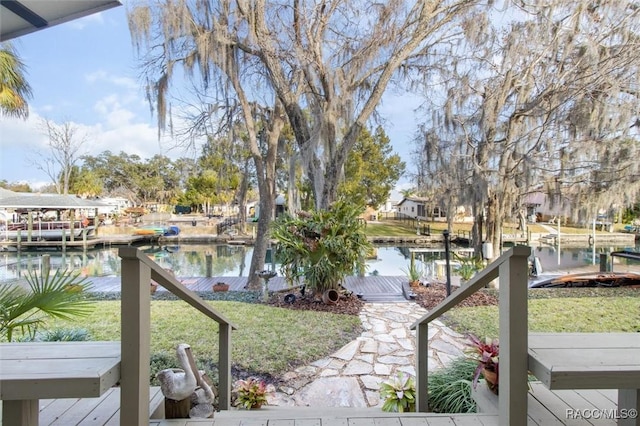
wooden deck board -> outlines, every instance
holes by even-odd
[[[105,394],[100,397],[94,398],[76,398],[44,399],[39,401],[39,420],[41,426],[69,426],[80,425],[119,426],[120,388],[110,388]],[[150,391],[150,415],[154,412],[158,404],[164,400],[159,387],[152,387]],[[152,420],[152,422],[156,422],[160,420]]]
[[[597,402],[584,397],[579,392],[572,390],[562,390],[550,391],[541,383],[531,383],[532,390],[531,395],[542,403],[547,408],[557,413],[563,413],[567,414],[569,410],[592,410],[601,409],[600,406],[595,405]],[[615,421],[603,419],[574,419],[563,419],[566,425],[615,425]],[[617,399],[617,391],[613,390],[611,392]],[[611,399],[609,403],[615,405]]]
[[[583,412],[589,412],[589,410],[602,410],[615,409],[617,405],[617,390],[549,390],[541,381],[529,382],[530,388],[528,398],[528,426],[535,426],[560,425],[573,426],[583,425],[604,426],[615,425],[615,421],[607,419],[585,419],[571,418],[570,413]],[[485,407],[478,407],[485,412],[497,412],[497,406],[491,401],[484,401]]]
[[[361,426],[365,425],[378,426],[471,426],[492,426],[498,424],[497,416],[484,414],[470,415],[416,414],[417,413],[394,414],[378,412],[370,417],[351,417],[347,414],[343,416],[325,416],[319,415],[314,418],[272,418],[221,417],[219,412],[214,419],[150,419],[150,426],[252,426],[256,425],[273,426]],[[119,400],[119,394],[116,392],[108,397],[113,399],[104,405],[98,403],[97,407],[103,406],[89,413],[79,414],[73,412],[79,407],[76,400],[71,400],[66,403],[62,400],[53,400],[48,407],[65,407],[66,411],[56,420],[53,410],[46,414],[41,411],[40,416],[41,425],[63,425],[67,426],[80,425],[99,425],[104,426],[119,425],[119,411],[113,412],[117,408],[113,401]],[[80,416],[82,420],[77,424],[76,421]]]
[[[151,419],[150,426],[252,426],[256,425],[273,426],[440,426],[490,426],[498,424],[497,414],[487,413],[466,415],[423,413],[385,413],[376,408],[333,408],[287,407],[269,407],[254,411],[234,410],[216,413],[214,419]],[[567,410],[616,409],[617,390],[549,390],[541,382],[532,382],[528,400],[529,408],[528,424],[532,426],[563,425],[569,426],[578,425],[607,426],[616,424],[613,420],[605,419],[568,419]],[[101,398],[40,400],[40,417],[42,425],[61,425],[88,424],[105,426],[119,424],[119,388],[114,388]],[[151,399],[159,392],[159,388],[153,388]],[[85,410],[85,417],[79,414]],[[76,423],[79,418],[83,419]]]
[[[215,414],[214,419],[191,419],[151,420],[150,426],[246,426],[253,425],[276,426],[436,426],[493,426],[498,424],[497,416],[488,414],[468,414],[458,415],[454,414],[390,413],[383,412],[378,409],[340,408],[323,409],[302,407],[294,409],[273,407],[264,408],[250,412],[236,411]]]

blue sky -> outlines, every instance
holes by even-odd
[[[50,182],[46,174],[33,166],[34,159],[46,153],[46,138],[40,129],[43,118],[58,123],[71,122],[88,140],[81,154],[97,155],[107,149],[116,154],[122,151],[147,158],[159,153],[172,157],[179,157],[186,154],[170,148],[172,144],[165,138],[158,140],[155,114],[151,114],[136,68],[137,63],[126,20],[126,8],[123,6],[53,27],[14,39],[13,43],[27,67],[27,77],[33,91],[28,121],[0,116],[0,180],[11,182],[26,182],[36,187]],[[410,166],[411,139],[415,130],[414,108],[418,106],[418,100],[405,96],[388,95],[380,109],[381,116],[385,118],[385,128],[396,150]]]

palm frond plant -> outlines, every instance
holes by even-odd
[[[0,336],[11,342],[17,329],[25,336],[34,337],[38,327],[44,323],[47,318],[55,318],[68,320],[85,316],[91,312],[93,302],[87,299],[87,291],[90,286],[85,277],[80,277],[80,273],[69,273],[65,270],[58,270],[52,275],[41,277],[31,273],[26,277],[30,289],[14,284],[4,284],[0,286]]]
[[[278,242],[276,256],[281,265],[280,271],[290,284],[303,279],[305,287],[319,295],[328,290],[337,290],[340,282],[346,277],[364,269],[366,256],[371,252],[372,248],[366,237],[365,230],[366,223],[359,217],[365,209],[342,200],[338,200],[329,209],[310,212],[299,212],[296,216],[285,215],[273,222],[271,233]]]
[[[453,271],[460,276],[462,280],[467,281],[473,277],[476,273],[484,268],[483,260],[473,257],[469,257],[461,256],[456,253],[453,253],[454,259],[460,264]]]

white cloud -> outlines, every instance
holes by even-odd
[[[96,156],[108,150],[117,155],[122,152],[132,155],[137,155],[144,159],[163,152],[157,136],[157,129],[150,123],[134,122],[135,114],[127,109],[121,107],[116,96],[103,100],[97,124],[88,125],[71,121],[72,125],[78,129],[78,136],[86,136],[88,141],[81,149],[80,155],[86,154]],[[40,129],[42,117],[35,113],[31,113],[29,119],[25,121],[6,117],[0,118],[0,180],[6,180],[10,182],[28,182],[32,187],[41,186],[42,182],[48,182],[48,177],[42,172],[37,170],[32,163],[38,152],[43,153],[47,150],[47,139]],[[62,124],[63,120],[56,123]]]
[[[125,152],[130,155],[137,155],[144,159],[149,158],[158,153],[160,149],[156,130],[147,124],[141,123],[136,124],[128,124],[96,133],[96,138],[94,146],[95,154],[108,150],[117,155],[121,152]]]
[[[18,147],[23,148],[37,148],[46,145],[46,137],[39,129],[40,123],[42,119],[38,114],[32,112],[29,116],[27,120],[23,120],[15,118],[4,117],[0,118],[0,126],[2,137],[0,137],[0,147],[3,152],[8,149]]]
[[[105,120],[108,127],[111,128],[120,126],[131,122],[136,115],[135,113],[126,109],[125,108],[121,100],[121,96],[118,94],[111,94],[97,101],[94,106],[94,110]]]
[[[93,83],[94,83],[101,80],[106,80],[108,75],[106,71],[102,70],[98,70],[91,73],[85,74],[85,78],[88,82]]]
[[[91,25],[100,24],[104,24],[104,18],[102,12],[98,13],[95,13],[76,20],[70,21],[65,24],[72,28],[78,30],[82,30],[86,27]]]
[[[135,79],[129,77],[110,74],[103,70],[99,70],[89,73],[85,74],[84,78],[88,82],[92,84],[99,83],[108,83],[117,87],[121,87],[130,90],[136,90],[140,87],[138,83]]]

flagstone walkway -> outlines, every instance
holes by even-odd
[[[377,407],[383,405],[379,393],[380,383],[401,372],[415,376],[415,331],[410,330],[411,324],[428,312],[413,301],[398,303],[366,303],[360,314],[364,331],[359,337],[329,356],[285,374],[283,378],[286,382],[269,401],[269,405],[288,406],[333,407]],[[455,332],[437,320],[429,324],[429,371],[441,368],[455,358],[463,355],[465,337]]]

